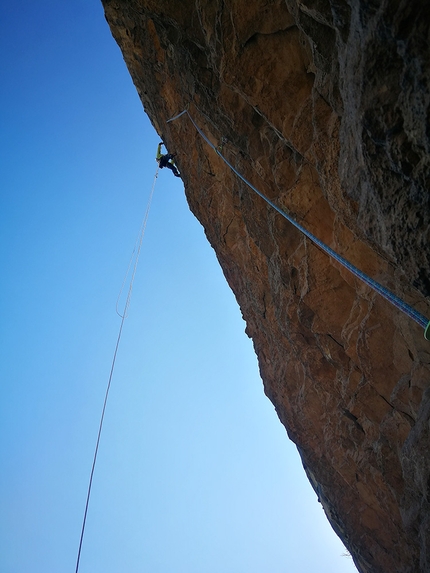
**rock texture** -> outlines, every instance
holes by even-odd
[[[264,388],[301,455],[306,472],[331,523],[363,573],[412,573],[430,571],[430,395],[429,384],[430,344],[424,340],[421,328],[327,257],[245,185],[228,168],[198,134],[186,115],[167,125],[166,120],[186,108],[214,144],[227,137],[223,152],[238,171],[315,235],[430,318],[429,197],[429,110],[430,98],[429,9],[422,0],[103,0],[107,20],[121,49],[145,109],[169,149],[176,150],[190,208],[203,225],[244,316],[258,356]]]

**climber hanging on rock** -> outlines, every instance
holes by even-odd
[[[156,159],[159,164],[160,169],[166,167],[170,169],[176,177],[180,177],[180,175],[175,164],[174,160],[175,154],[168,154],[170,153],[162,154],[161,152],[161,148],[164,142],[160,142],[157,149]]]

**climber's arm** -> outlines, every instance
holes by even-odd
[[[160,159],[162,155],[161,150],[162,143],[163,142],[159,143],[157,150],[156,159],[158,160]]]

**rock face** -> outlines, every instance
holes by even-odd
[[[103,0],[106,16],[148,114],[169,149],[176,150],[190,208],[202,224],[240,306],[257,353],[265,391],[299,451],[306,472],[331,523],[363,573],[412,573],[430,571],[430,395],[429,385],[430,343],[424,340],[422,328],[368,288],[312,244],[241,181],[199,135],[186,114],[169,124],[166,120],[188,107],[192,117],[214,145],[226,138],[222,153],[242,175],[316,236],[425,315],[430,317],[429,197],[430,97],[429,9],[422,0],[118,0]]]

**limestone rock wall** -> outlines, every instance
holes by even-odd
[[[296,443],[306,472],[331,523],[363,573],[412,573],[430,571],[429,502],[430,489],[429,394],[430,344],[423,339],[423,330],[325,255],[246,187],[206,144],[185,115],[168,125],[165,121],[188,106],[192,117],[215,145],[226,137],[223,154],[248,180],[336,251],[430,318],[429,195],[429,9],[419,0],[103,0],[106,16],[151,121],[169,149],[176,150],[190,208],[202,224],[240,306],[257,354],[264,387],[291,439]]]

